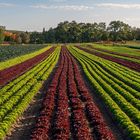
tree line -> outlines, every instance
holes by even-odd
[[[119,41],[136,40],[140,40],[140,28],[132,27],[129,25],[121,21],[111,21],[109,25],[107,27],[106,23],[102,22],[98,23],[78,23],[74,21],[70,22],[66,21],[58,24],[59,25],[55,28],[51,28],[47,31],[46,32],[44,28],[43,30],[44,31],[40,33],[38,32],[32,32],[30,38],[30,42],[33,43],[68,43],[85,42],[89,42],[108,41]]]
[[[129,25],[121,21],[111,21],[108,26],[107,26],[105,22],[96,23],[78,23],[75,21],[70,22],[66,21],[58,24],[57,27],[53,28],[50,28],[50,29],[46,31],[44,27],[42,32],[27,32],[17,33],[15,39],[15,40],[10,40],[12,41],[18,43],[18,44],[23,43],[41,44],[44,43],[71,43],[90,42],[109,41],[119,41],[136,40],[140,40],[140,28],[132,27]],[[0,31],[0,43],[5,40],[5,41],[9,41],[10,39],[9,37],[4,37],[3,32],[4,32],[1,28]]]

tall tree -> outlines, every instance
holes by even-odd
[[[134,39],[139,40],[140,40],[140,28],[135,28],[134,27],[133,32]]]
[[[31,34],[30,32],[30,43],[35,44],[40,44],[44,43],[44,40],[43,33],[36,32],[32,32]]]
[[[69,23],[68,36],[68,42],[72,42],[73,43],[77,42],[81,42],[81,35],[82,31],[79,25],[74,21],[70,22],[72,23]]]
[[[55,34],[56,42],[59,42],[64,43],[68,41],[68,35],[69,23],[70,22],[67,21],[59,23],[57,27],[55,29]]]
[[[22,43],[25,43],[26,44],[30,42],[30,34],[28,32],[24,32],[20,34],[21,40],[22,38]]]
[[[103,41],[108,40],[108,34],[106,24],[107,23],[101,22],[98,24],[98,41]]]
[[[110,22],[108,29],[109,35],[109,36],[111,39],[111,40],[115,41],[124,40],[128,40],[130,36],[131,38],[132,36],[132,29],[129,25],[124,23],[121,21],[114,21]]]
[[[19,33],[17,33],[16,38],[15,40],[17,44],[21,44],[22,43],[22,39]]]
[[[4,35],[4,28],[1,28],[0,26],[0,44],[2,44],[4,40],[5,36]]]

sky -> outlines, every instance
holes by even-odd
[[[90,23],[97,22],[106,22],[108,25],[110,21],[115,20],[120,20],[125,22],[132,26],[139,27],[140,27],[140,0],[126,0],[128,1],[120,0],[0,0],[0,25],[6,26],[6,29],[14,30],[31,31],[42,31],[43,27],[45,27],[47,31],[50,27],[56,27],[59,22],[68,21],[72,21],[74,20],[78,22]]]

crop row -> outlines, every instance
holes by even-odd
[[[55,62],[56,56],[57,55],[53,54],[52,55],[48,57],[48,59],[40,65],[39,64],[39,68],[37,67],[32,70],[31,69],[32,73],[28,74],[29,75],[24,74],[24,75],[18,78],[19,79],[25,75],[26,75],[22,80],[17,83],[14,81],[17,81],[17,79],[10,83],[16,83],[16,85],[12,86],[11,85],[9,91],[7,88],[7,91],[5,90],[7,86],[8,88],[10,84],[8,85],[7,85],[1,89],[0,94],[0,103],[1,107],[6,101],[7,103],[9,99],[12,99],[10,98],[14,96],[12,95],[17,95],[17,93],[19,94],[22,89],[27,89],[27,86],[28,84],[30,88],[31,86],[34,82],[34,79],[36,82],[36,80],[40,81],[42,80],[46,80],[44,79],[48,76],[46,72],[46,74],[43,74],[47,71],[49,71],[49,67],[53,66],[52,63],[54,60]],[[47,67],[46,65],[47,63]],[[50,69],[51,71],[51,68]]]
[[[59,64],[59,68],[56,71],[52,81],[46,94],[48,94],[47,95],[43,102],[43,106],[41,112],[40,111],[40,116],[38,118],[37,124],[31,137],[34,140],[46,139],[47,140],[51,134],[50,130],[52,126],[51,123],[52,118],[54,118],[54,115],[52,115],[56,113],[53,113],[56,107],[60,110],[57,112],[57,117],[58,115],[60,120],[61,119],[59,115],[64,115],[61,113],[59,114],[58,112],[62,110],[60,109],[64,109],[63,108],[59,108],[61,105],[61,102],[57,103],[58,107],[57,107],[56,104],[55,100],[57,100],[58,95],[60,100],[60,95],[59,97],[58,92],[58,87],[60,91],[59,84],[59,79],[61,79],[63,84],[67,84],[65,83],[63,79],[64,73],[62,77],[62,75],[64,67],[65,60],[64,56],[61,51],[61,56]],[[60,123],[64,120],[62,120],[59,122],[57,123],[55,120],[55,126],[53,134],[54,136],[52,137],[57,137],[59,136],[59,132],[61,132],[61,129],[58,131],[57,127],[58,123]],[[64,85],[62,89],[64,91],[66,87],[65,85]],[[61,98],[65,98],[64,97],[63,93],[61,96],[62,96]],[[64,114],[65,116],[63,117],[66,117],[66,114]],[[62,130],[66,128],[64,126],[64,128]],[[64,106],[62,107],[66,108]],[[61,135],[63,134],[61,133],[60,133]],[[66,111],[65,109],[63,110]],[[60,92],[59,94],[61,94]],[[62,104],[63,105],[65,104]]]
[[[50,46],[48,46],[44,48],[36,51],[34,52],[28,53],[30,54],[26,54],[19,56],[18,56],[14,58],[9,59],[5,61],[0,62],[0,70],[2,70],[15,65],[23,62],[36,56],[46,51],[52,47]]]
[[[47,59],[38,64],[30,70],[25,73],[17,78],[11,82],[7,84],[3,87],[2,88],[0,91],[0,96],[5,96],[5,93],[13,91],[11,92],[15,93],[16,92],[25,85],[27,85],[25,84],[34,77],[35,77],[39,80],[45,80],[45,76],[42,76],[45,70],[47,71],[49,67],[53,66],[51,64],[51,63],[54,53],[56,53],[56,51],[54,52],[53,53],[49,55]],[[48,64],[46,68],[46,63],[50,64],[49,65]],[[40,72],[41,72],[39,76],[38,73]]]
[[[99,71],[100,67],[98,67],[98,65],[92,61],[88,60],[88,62],[86,57],[85,60],[85,64],[87,61],[90,65],[92,70],[93,69],[105,82],[106,80],[106,84],[107,83],[113,87],[116,91],[113,91],[113,89],[111,90],[115,93],[117,91],[119,93],[133,104],[135,105],[133,106],[136,106],[139,110],[139,100],[138,100],[131,95],[131,93],[130,93],[125,90],[120,86],[116,84],[113,80],[109,79],[108,77],[103,74],[105,73],[102,73]],[[99,69],[96,68],[97,66],[98,68]]]
[[[107,126],[103,118],[101,113],[98,108],[93,101],[93,100],[89,92],[88,91],[87,87],[86,87],[82,78],[80,72],[76,63],[74,59],[71,56],[72,62],[69,66],[70,67],[73,63],[73,73],[71,69],[71,71],[70,78],[72,79],[73,77],[73,83],[75,79],[76,82],[75,88],[77,84],[77,88],[79,95],[77,97],[80,95],[81,101],[84,102],[85,108],[84,106],[84,110],[86,110],[88,121],[92,124],[93,128],[93,132],[92,132],[96,137],[98,139],[113,139],[111,140],[115,139],[112,133]],[[73,88],[72,86],[71,88]],[[74,77],[75,75],[75,78]],[[76,91],[76,88],[75,89]]]
[[[4,85],[5,84],[11,80],[26,72],[27,70],[31,69],[31,68],[39,63],[49,56],[54,50],[53,46],[52,48],[51,48],[43,53],[34,57],[35,58],[32,58],[21,63],[6,69],[0,71],[0,85]]]
[[[117,80],[113,77],[109,78],[110,76],[107,72],[103,71],[104,70],[100,67],[93,61],[92,60],[85,57],[84,56],[80,56],[83,58],[84,57],[84,59],[85,63],[86,63],[90,64],[91,68],[104,80],[107,84],[111,85],[112,89],[113,87],[112,91],[117,94],[119,93],[121,95],[129,102],[135,107],[139,110],[140,110],[140,103],[139,99],[136,98],[140,98],[140,95],[138,94],[134,94],[133,92],[131,93],[126,89],[129,88],[127,85],[125,89],[122,87],[126,85],[120,86],[121,85],[117,83],[121,82]]]
[[[128,57],[122,56],[115,54],[110,53],[103,51],[95,49],[91,48],[93,49],[89,48],[88,49],[95,52],[100,53],[104,55],[110,56],[116,58],[124,60],[131,62],[137,63],[140,64],[140,60],[138,59]],[[137,55],[137,57],[138,57],[138,56]]]
[[[69,89],[68,90],[70,103],[71,105],[71,111],[72,115],[71,116],[73,124],[73,128],[75,132],[75,138],[78,139],[83,139],[92,140],[92,136],[90,132],[90,128],[88,124],[88,119],[87,121],[86,115],[84,111],[84,103],[80,100],[78,91],[77,90],[76,84],[74,78],[74,72],[72,67],[72,63],[69,59],[68,61],[68,85]],[[84,127],[81,127],[82,126]]]
[[[36,66],[32,69],[27,72],[29,74],[24,74],[7,85],[0,90],[0,105],[1,103],[0,110],[0,139],[2,139],[8,132],[12,125],[17,119],[24,111],[26,109],[33,98],[36,93],[37,95],[37,93],[41,87],[44,80],[46,80],[52,71],[56,64],[58,60],[59,56],[60,48],[56,48],[54,52],[45,60]],[[18,80],[19,78],[19,82],[15,85],[11,83],[16,83]]]
[[[110,54],[113,54],[115,56],[120,56],[120,59],[122,55],[122,58],[126,58],[124,57],[128,58],[132,58],[127,60],[137,59],[140,60],[140,56],[131,55],[117,52],[112,51],[100,48],[95,47],[91,45],[88,45],[87,47],[93,50],[95,50],[103,52]]]
[[[85,60],[85,63],[87,67],[88,70],[92,72],[93,71],[97,73],[95,74],[96,73],[92,73],[93,77],[97,80],[99,84],[102,84],[102,86],[106,91],[110,93],[110,95],[114,100],[120,104],[119,106],[129,115],[127,116],[134,117],[136,121],[138,124],[139,125],[140,123],[139,116],[139,114],[140,116],[139,111],[140,108],[139,103],[140,105],[139,100],[135,99],[137,98],[132,98],[131,100],[131,97],[134,97],[130,95],[132,94],[127,94],[129,93],[124,91],[121,89],[122,88],[118,86],[110,80],[108,80],[108,77],[103,77],[104,75],[99,74],[98,70],[95,70],[90,62],[86,62]],[[135,105],[133,107],[131,104],[131,103]],[[137,107],[134,107],[135,106]]]
[[[41,49],[46,47],[46,45],[33,45],[35,44],[31,45],[31,44],[29,45],[13,45],[7,46],[3,47],[5,46],[0,46],[0,57],[1,55],[0,60],[0,62],[5,61],[9,59],[10,59],[23,55],[28,54],[33,52],[38,51]]]
[[[61,74],[59,78],[60,81],[58,87],[58,94],[56,98],[57,98],[56,105],[56,111],[53,119],[54,123],[51,129],[52,134],[52,138],[57,140],[58,139],[62,139],[66,140],[70,138],[70,127],[69,114],[70,116],[69,110],[69,106],[67,92],[67,66],[68,68],[67,59],[65,55],[62,60],[61,58],[61,61],[64,61],[63,69],[62,70]],[[63,52],[63,49],[62,50]],[[65,58],[65,61],[64,60]]]
[[[84,55],[88,54],[83,52],[81,55],[77,50],[76,52],[73,48],[69,48],[71,52],[80,63],[85,73],[92,85],[95,89],[96,93],[100,96],[114,117],[114,118],[118,123],[120,126],[120,127],[124,129],[126,133],[130,138],[135,140],[140,138],[140,128],[139,130],[140,125],[139,110],[134,107],[131,103],[133,102],[134,103],[138,105],[135,106],[139,107],[139,104],[137,104],[137,101],[132,98],[132,101],[130,100],[127,94],[125,94],[125,90],[124,92],[121,87],[117,86],[105,76],[104,76],[100,70],[100,69],[95,68],[98,66],[93,63],[90,62],[92,61],[94,62],[94,59],[89,60],[86,56],[85,58]],[[118,91],[116,91],[117,87],[118,89]],[[94,56],[95,60],[97,59]],[[96,60],[99,61],[101,60]],[[103,64],[103,59],[102,62]],[[120,93],[119,91],[120,89]]]
[[[93,55],[85,52],[84,53],[81,53],[84,51],[74,48],[72,48],[76,51],[77,51],[83,55],[81,56],[86,57],[87,60],[88,59],[92,59],[92,61],[93,61],[99,66],[110,74],[118,79],[129,86],[130,87],[131,87],[136,90],[138,91],[136,92],[140,91],[140,74],[137,72],[131,70],[114,62],[103,59],[99,57]],[[124,85],[123,83],[122,86]],[[86,56],[85,55],[85,54],[86,53]]]
[[[104,54],[100,52],[94,51],[92,51],[88,49],[77,46],[77,48],[81,49],[82,50],[97,56],[103,58],[117,63],[127,67],[129,68],[137,71],[140,72],[140,64],[135,62],[133,62],[119,58],[111,56],[111,55]]]
[[[32,136],[31,136],[33,140],[50,139],[50,138],[55,139],[61,139],[65,140],[72,138],[77,139],[90,140],[94,139],[94,134],[97,139],[103,139],[105,138],[114,140],[115,139],[112,133],[109,129],[100,112],[96,105],[94,103],[92,98],[85,85],[81,76],[77,65],[75,61],[69,53],[65,47],[62,47],[61,55],[61,59],[59,67],[56,72],[48,90],[47,93],[46,99],[44,100],[42,110],[39,117],[34,131],[33,132]],[[89,123],[91,123],[94,128],[93,132],[90,127]]]

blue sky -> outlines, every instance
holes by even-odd
[[[42,31],[42,30],[44,26],[47,30],[51,27],[55,27],[59,22],[67,20],[70,21],[75,20],[78,22],[100,22],[104,21],[108,24],[110,21],[115,20],[120,20],[125,22],[133,26],[135,26],[140,27],[140,0],[127,0],[127,2],[122,0],[0,0],[0,25],[4,25],[8,29],[24,30],[33,31]]]

